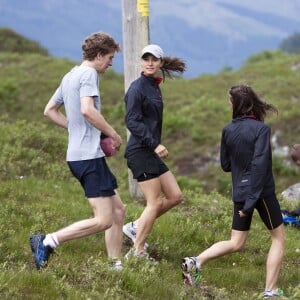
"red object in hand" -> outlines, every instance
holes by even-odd
[[[100,140],[100,146],[104,153],[106,157],[110,157],[115,155],[118,151],[118,149],[113,146],[113,141],[111,137],[105,137]]]

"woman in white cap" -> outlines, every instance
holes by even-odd
[[[147,256],[145,242],[147,237],[150,233],[156,219],[181,202],[183,199],[182,193],[174,176],[162,159],[168,157],[168,150],[161,142],[163,111],[163,101],[161,92],[159,85],[167,76],[172,78],[172,73],[177,73],[181,74],[185,71],[186,67],[185,63],[180,59],[175,57],[165,57],[162,49],[157,45],[151,44],[142,49],[141,60],[142,73],[140,77],[136,80],[132,82],[125,96],[126,110],[126,125],[131,134],[126,147],[125,156],[128,165],[138,183],[140,188],[144,195],[146,200],[146,206],[139,218],[134,221],[128,223],[123,226],[123,233],[129,237],[134,243],[134,247],[127,253],[127,257],[131,254],[135,256]],[[160,72],[164,78],[159,77]]]

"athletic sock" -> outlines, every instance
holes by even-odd
[[[196,262],[196,268],[199,270],[201,270],[201,263],[198,258],[199,257],[194,257]]]
[[[54,249],[55,248],[59,245],[59,243],[57,237],[55,233],[51,233],[53,234],[47,234],[44,240],[43,241],[44,246],[49,246]]]
[[[132,227],[136,230],[137,230],[137,226],[136,222],[133,221],[132,223]]]

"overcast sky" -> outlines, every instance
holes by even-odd
[[[203,73],[217,72],[226,66],[234,68],[240,67],[248,57],[261,51],[277,49],[282,41],[296,32],[300,32],[300,0],[149,0],[150,8],[149,22],[150,26],[150,41],[159,43],[167,53],[185,57],[190,66],[186,76],[193,76]],[[37,41],[47,48],[52,55],[71,58],[77,61],[81,61],[81,40],[93,31],[105,31],[111,33],[118,41],[122,41],[122,4],[125,0],[0,0],[0,25],[9,27],[29,38]],[[117,55],[114,65],[118,71],[123,71],[122,56]]]
[[[155,0],[150,0],[150,16],[154,22],[156,18],[160,18],[164,15],[173,15],[184,20],[192,27],[202,27],[210,30],[215,33],[235,39],[241,39],[252,36],[274,36],[282,38],[292,33],[286,32],[281,23],[276,26],[267,24],[267,20],[257,20],[254,14],[267,15],[269,14],[294,21],[299,31],[300,23],[300,0],[175,0],[171,1]],[[237,5],[242,9],[253,12],[253,17],[244,16],[239,12],[238,14],[234,9]]]

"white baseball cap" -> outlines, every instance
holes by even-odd
[[[142,58],[146,53],[150,53],[151,54],[157,58],[163,58],[164,54],[162,48],[159,46],[154,44],[150,44],[150,45],[145,46],[142,51],[142,56],[141,54]]]

